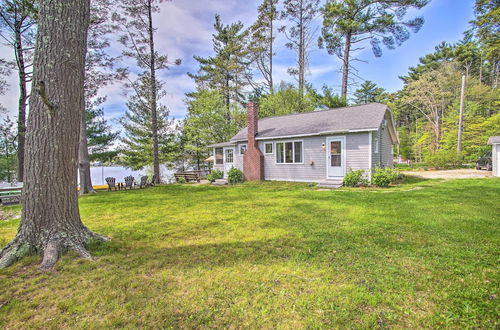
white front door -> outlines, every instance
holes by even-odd
[[[226,179],[229,170],[234,167],[234,148],[230,147],[226,148],[224,148],[224,176]]]
[[[326,151],[327,173],[327,178],[340,178],[344,176],[346,171],[346,148],[345,143],[346,139],[345,136],[337,136],[333,137],[326,137]]]

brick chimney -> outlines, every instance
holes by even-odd
[[[248,137],[247,149],[244,155],[244,172],[245,180],[250,181],[258,181],[264,179],[264,159],[263,155],[258,146],[258,142],[254,139],[258,133],[258,104],[250,101],[247,105],[247,117],[248,129],[247,133]]]

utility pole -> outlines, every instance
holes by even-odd
[[[464,73],[464,75],[462,75],[462,81],[461,94],[460,103],[459,122],[458,133],[457,150],[457,154],[460,154],[462,151],[462,143],[463,123],[464,104],[465,98],[466,77]]]

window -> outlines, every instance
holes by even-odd
[[[233,163],[233,149],[225,149],[225,163]]]
[[[302,152],[303,154],[302,145],[302,141],[297,141],[293,142],[282,142],[276,143],[276,163],[302,163],[303,161]]]
[[[265,153],[268,154],[272,154],[273,152],[273,143],[265,143]]]
[[[377,132],[374,132],[373,135],[373,144],[374,148],[373,152],[376,153],[380,152],[379,151],[379,137]]]
[[[215,148],[215,164],[223,164],[223,148]]]
[[[341,145],[341,141],[334,141],[330,142],[331,155],[330,160],[331,158],[331,162],[330,166],[335,167],[337,167],[342,166],[341,161],[342,161],[341,154],[342,150]]]
[[[247,145],[245,144],[241,144],[239,149],[239,153],[240,155],[244,155],[244,153],[245,153],[247,149]]]

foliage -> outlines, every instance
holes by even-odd
[[[373,171],[372,178],[372,183],[377,186],[380,187],[387,187],[392,183],[400,179],[401,179],[401,174],[396,170],[387,167],[385,168],[377,168]]]
[[[349,170],[345,175],[343,181],[344,186],[352,187],[361,186],[359,185],[365,186],[368,184],[368,180],[364,179],[365,171],[363,170],[355,170],[349,169]]]
[[[442,149],[428,155],[424,160],[433,167],[437,169],[441,169],[457,167],[461,165],[462,157],[456,150],[446,150]]]
[[[276,37],[275,30],[275,24],[278,17],[278,12],[276,7],[278,3],[278,0],[263,0],[258,9],[259,14],[254,24],[249,29],[249,35],[250,39],[248,47],[248,54],[253,66],[257,68],[265,82],[265,90],[271,94],[274,94],[273,75],[273,58],[275,54],[273,47],[274,41]]]
[[[404,20],[408,9],[420,9],[427,4],[429,0],[388,1],[382,0],[378,1],[368,0],[354,0],[350,1],[327,1],[321,11],[323,15],[323,23],[322,32],[319,42],[320,47],[326,47],[329,54],[335,55],[343,61],[342,97],[347,98],[348,75],[354,60],[352,53],[364,48],[365,43],[369,40],[374,54],[377,58],[382,55],[381,46],[382,42],[388,49],[394,49],[408,39],[410,35],[409,31],[418,32],[424,21],[422,17]]]
[[[176,182],[179,184],[183,184],[187,183],[187,181],[184,177],[180,177],[176,179]]]
[[[500,178],[438,181],[422,180],[383,192],[370,189],[352,192],[318,191],[306,188],[307,184],[278,182],[248,183],[222,188],[203,185],[169,185],[123,192],[104,192],[80,198],[80,212],[86,225],[114,239],[105,245],[90,245],[92,254],[98,257],[90,263],[65,257],[60,260],[57,273],[40,272],[36,267],[37,257],[28,257],[9,269],[0,271],[0,323],[3,328],[39,328],[42,317],[44,328],[83,328],[90,324],[97,328],[237,328],[250,324],[256,328],[409,328],[496,328],[498,321],[498,268],[498,248],[500,241],[498,190]],[[0,221],[0,245],[5,245],[15,234],[20,220]],[[0,208],[13,213],[20,207]],[[407,191],[409,187],[421,187],[416,191]],[[329,312],[330,307],[341,312]]]
[[[325,107],[328,109],[343,107],[347,106],[347,102],[346,99],[334,93],[333,88],[328,87],[326,84],[322,86],[322,93],[318,93],[310,84],[306,85],[307,89],[307,96],[312,96],[315,101],[316,107]]]
[[[354,100],[355,104],[364,104],[374,102],[384,103],[385,95],[386,91],[382,88],[377,86],[377,85],[368,79],[361,84],[360,88],[355,91],[354,96]]]
[[[290,84],[281,83],[278,89],[276,89],[274,94],[263,95],[260,100],[259,118],[262,118],[290,114],[295,113],[310,112],[315,110],[317,104],[316,101],[317,97],[310,93],[306,93],[306,95],[302,96],[298,88]]]
[[[241,183],[244,181],[244,175],[242,171],[240,169],[232,167],[228,172],[228,181],[230,184],[234,184]]]
[[[213,169],[207,176],[207,180],[212,183],[213,182],[218,179],[222,179],[224,177],[224,173],[220,170],[216,169]]]
[[[91,107],[86,110],[85,114],[86,118],[87,134],[89,154],[90,160],[104,162],[109,161],[110,156],[110,152],[114,153],[116,155],[117,151],[111,151],[109,149],[118,137],[119,133],[117,132],[112,132],[110,127],[104,117],[104,113],[103,109],[99,107],[105,100],[102,98],[96,98],[94,102],[90,102]]]
[[[148,73],[140,77],[134,84],[135,94],[130,97],[127,103],[127,109],[125,114],[120,121],[124,129],[120,149],[123,164],[133,169],[141,169],[148,165],[152,165],[154,161],[153,136],[153,122],[152,111],[149,100],[151,87],[151,84]],[[172,130],[172,124],[168,117],[169,111],[164,105],[157,104],[156,112],[157,116],[156,121],[156,130],[158,142],[159,156],[161,162],[166,162],[174,148],[173,144],[174,138]],[[164,91],[156,95],[158,99],[164,96]],[[161,87],[160,81],[155,83]],[[160,87],[159,91],[163,91]]]
[[[11,182],[15,176],[16,166],[16,158],[17,146],[16,133],[15,129],[14,124],[8,117],[0,124],[0,181],[4,181]]]
[[[244,101],[243,90],[248,84],[251,75],[248,69],[250,64],[248,60],[248,48],[246,45],[246,40],[248,32],[243,28],[243,23],[239,22],[227,25],[223,24],[219,15],[216,15],[214,24],[213,45],[214,56],[205,58],[198,56],[194,56],[195,60],[199,62],[200,66],[197,74],[188,73],[189,76],[194,79],[199,90],[208,89],[217,91],[222,95],[226,111],[230,113],[231,103],[241,104]]]
[[[319,0],[283,0],[283,9],[280,15],[282,20],[286,19],[289,23],[289,26],[284,25],[278,30],[283,33],[287,39],[286,47],[296,52],[297,58],[296,66],[288,68],[288,74],[297,77],[299,94],[303,95],[306,83],[305,79],[306,71],[308,67],[308,62],[309,54],[315,34],[312,23],[314,19],[317,15],[319,10]]]

